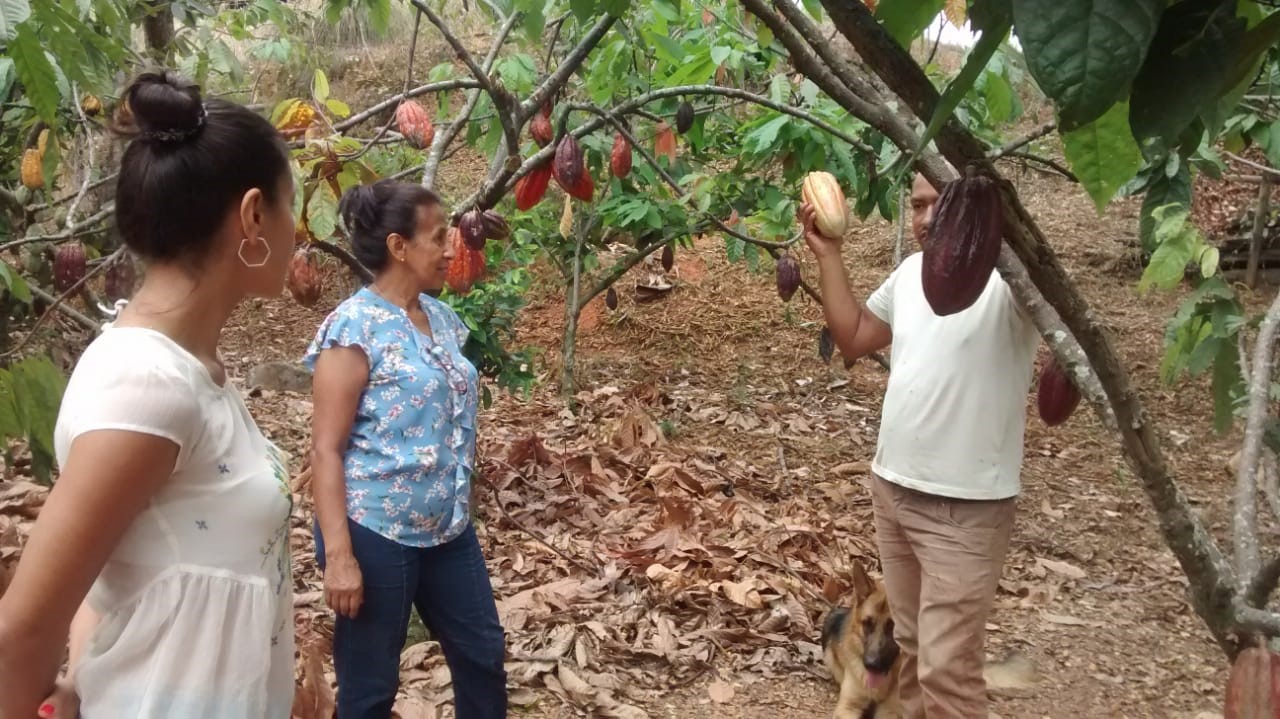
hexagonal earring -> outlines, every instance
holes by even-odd
[[[262,243],[267,248],[266,256],[260,262],[252,263],[246,259],[244,251],[250,238],[243,238],[238,250],[238,255],[244,265],[250,268],[259,268],[264,266],[269,261],[271,253],[271,249],[264,237],[258,236],[257,241]]]

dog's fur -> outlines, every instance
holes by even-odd
[[[893,622],[883,584],[872,580],[855,562],[854,577],[854,597],[850,606],[833,608],[825,619],[821,639],[826,664],[840,690],[832,719],[901,719],[903,714],[898,695],[898,680],[902,659],[900,649],[893,635]]]

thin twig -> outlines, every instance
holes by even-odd
[[[1271,175],[1264,173],[1258,191],[1258,196],[1250,242],[1245,281],[1247,286],[1252,290],[1256,288],[1263,241],[1270,212],[1271,184]]]
[[[68,194],[56,199],[27,207],[26,209],[35,212],[50,209],[55,206],[69,201],[74,199],[79,195],[79,191]],[[101,187],[117,179],[119,174],[118,172],[114,172],[92,183],[88,187],[88,191],[92,191]]]
[[[1072,182],[1079,183],[1078,177],[1069,169],[1054,160],[1030,153],[1021,151],[1014,151],[1006,153],[1005,157],[1016,158],[1043,165]]]
[[[617,16],[606,14],[588,32],[579,43],[566,56],[557,67],[529,96],[524,102],[519,105],[516,118],[521,126],[538,111],[549,98],[567,83],[569,79],[581,66],[617,20]]]
[[[314,239],[309,243],[316,248],[336,258],[345,264],[363,283],[368,284],[372,282],[374,278],[373,273],[348,251],[339,246],[320,239]]]
[[[69,239],[81,233],[90,231],[96,225],[111,216],[115,211],[114,202],[103,207],[96,213],[73,227],[63,231],[47,235],[35,236],[11,241],[0,245],[0,253],[21,246],[42,242],[56,242]]]
[[[488,482],[495,498],[495,503],[504,517],[520,530],[571,564],[588,573],[599,577],[602,573],[599,567],[592,568],[584,564],[579,560],[569,556],[523,525],[511,515],[502,503],[498,488],[494,483]],[[527,484],[530,483],[521,471],[502,459],[491,457],[490,461],[505,467]]]
[[[1031,143],[1050,134],[1056,130],[1057,126],[1056,122],[1051,121],[1042,125],[1027,135],[1018,139],[1014,140],[1003,146],[989,153],[986,157],[990,160],[994,160],[1007,155],[1026,146]]]
[[[1224,154],[1231,159],[1239,163],[1247,166],[1276,178],[1280,178],[1280,171],[1265,165],[1260,164],[1239,156],[1229,151],[1224,151]]]
[[[75,227],[75,214],[80,204],[88,191],[94,163],[94,141],[90,130],[91,126],[80,101],[73,101],[74,105],[85,128],[85,134],[87,149],[87,157],[84,169],[85,175],[80,189],[68,210],[66,221],[66,226],[69,231]],[[75,83],[72,83],[72,98],[79,97]]]

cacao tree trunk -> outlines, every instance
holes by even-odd
[[[1262,251],[1263,242],[1270,212],[1270,205],[1271,183],[1269,174],[1264,173],[1261,178],[1259,189],[1258,200],[1251,239],[1246,274],[1246,284],[1251,290],[1256,289],[1258,272]]]

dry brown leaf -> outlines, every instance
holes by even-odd
[[[946,0],[944,7],[944,12],[948,21],[955,27],[959,29],[963,29],[966,22],[966,13],[967,7],[966,0]]]
[[[442,708],[437,704],[430,702],[419,696],[404,696],[396,700],[393,710],[393,716],[397,719],[441,719],[443,712]]]
[[[714,680],[708,687],[708,692],[712,700],[718,703],[729,703],[735,696],[735,688],[730,684],[721,680]]]
[[[325,672],[324,661],[326,653],[320,644],[314,642],[301,647],[303,665],[302,672],[295,690],[295,696],[291,714],[292,719],[330,719],[336,710],[335,697]]]
[[[1039,558],[1036,563],[1046,569],[1075,580],[1081,580],[1087,578],[1087,573],[1083,570],[1071,564],[1064,562]]]

